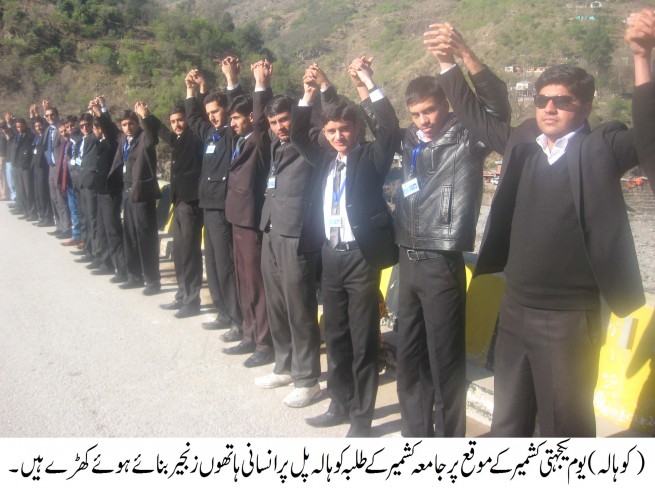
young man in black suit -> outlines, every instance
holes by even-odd
[[[198,204],[198,190],[203,154],[204,144],[188,126],[184,108],[175,106],[169,113],[170,130],[156,117],[150,112],[146,103],[138,102],[136,108],[144,129],[150,133],[152,137],[158,137],[171,147],[171,188],[174,211],[172,228],[173,238],[173,257],[178,288],[173,301],[160,307],[166,310],[176,310],[175,317],[184,318],[197,315],[200,311],[200,291],[202,284],[202,255],[201,246],[203,222],[201,209]]]
[[[156,200],[161,196],[156,175],[157,167],[156,145],[158,140],[140,128],[138,117],[134,111],[126,110],[119,119],[122,132],[118,140],[118,145],[112,167],[109,174],[109,180],[122,172],[124,218],[123,227],[124,245],[128,276],[128,280],[119,286],[123,289],[140,288],[146,283],[143,294],[148,296],[160,293],[161,287],[159,264],[159,245],[156,215]]]
[[[263,233],[262,266],[269,323],[275,352],[275,366],[273,372],[255,380],[256,387],[275,388],[292,384],[296,387],[282,400],[287,406],[297,408],[306,406],[321,393],[318,382],[321,371],[319,357],[320,333],[317,318],[318,309],[316,287],[318,261],[324,239],[323,232],[315,232],[317,227],[307,224],[314,166],[299,154],[298,150],[289,142],[293,107],[296,103],[292,98],[284,96],[274,97],[264,104],[270,86],[272,70],[266,70],[260,86],[256,86],[254,96],[254,116],[257,120],[263,111],[269,123],[269,135],[271,142],[271,166],[267,181],[266,196],[259,228]],[[316,67],[316,73],[320,75],[322,97],[337,94],[323,73]],[[316,139],[321,131],[315,130]]]
[[[593,77],[578,67],[564,64],[547,69],[536,82],[535,115],[515,128],[485,112],[453,60],[473,55],[459,33],[449,24],[433,24],[425,36],[428,47],[440,60],[442,72],[438,79],[460,121],[487,145],[505,156],[502,176],[492,204],[475,271],[476,275],[505,271],[507,286],[500,310],[495,356],[495,401],[491,434],[504,437],[532,437],[538,413],[541,437],[595,436],[596,430],[593,401],[601,342],[600,295],[617,315],[625,316],[644,303],[644,294],[620,182],[623,173],[638,163],[633,134],[646,128],[652,133],[653,112],[640,112],[639,107],[653,103],[653,86],[635,88],[633,103],[634,131],[615,121],[591,129],[588,121],[595,89]],[[651,46],[635,56],[635,65],[650,59]]]
[[[24,118],[17,118],[15,122],[15,129],[12,133],[11,143],[10,148],[16,188],[17,198],[16,208],[20,210],[19,218],[26,220],[36,220],[34,213],[33,173],[31,164],[33,151],[32,144],[34,136],[32,132],[29,128]]]
[[[54,223],[48,185],[49,167],[45,157],[45,147],[46,139],[45,130],[47,125],[42,118],[36,117],[33,121],[35,136],[33,143],[32,169],[34,176],[34,205],[35,211],[38,221],[35,225],[43,223],[45,224],[40,226],[50,225]]]
[[[97,140],[92,174],[93,180],[88,183],[95,189],[97,196],[97,224],[98,240],[103,243],[103,254],[100,259],[101,267],[93,271],[94,275],[114,274],[110,281],[114,283],[123,283],[128,280],[122,230],[121,211],[122,175],[115,172],[110,181],[109,175],[117,149],[119,131],[106,112],[104,97],[97,97],[88,104],[94,115],[93,122],[93,131]]]
[[[259,226],[270,162],[270,139],[267,132],[268,124],[263,112],[256,121],[253,116],[253,101],[251,96],[241,95],[234,97],[234,87],[238,87],[239,59],[229,58],[223,70],[228,84],[228,96],[231,100],[227,110],[235,139],[227,186],[226,207],[226,218],[232,224],[234,257],[237,286],[243,319],[243,337],[240,343],[222,351],[227,354],[253,354],[242,363],[248,368],[273,363],[274,355],[267,314],[265,292],[261,269],[261,257],[262,235]],[[252,66],[257,85],[262,86],[263,73],[270,70],[270,65],[261,61]],[[270,97],[270,89],[264,91],[262,103]]]
[[[194,68],[186,76],[187,98],[185,102],[186,115],[189,126],[197,138],[203,142],[203,154],[199,187],[198,189],[199,207],[203,209],[205,263],[208,284],[213,304],[218,310],[218,315],[214,321],[203,324],[203,328],[210,330],[229,328],[220,338],[226,342],[239,341],[242,337],[242,315],[238,299],[232,247],[232,227],[225,217],[225,204],[227,189],[227,182],[232,153],[233,133],[226,125],[227,96],[221,92],[207,94],[206,84],[203,74]],[[201,101],[196,100],[196,90],[203,97]]]
[[[378,384],[379,310],[380,270],[396,263],[398,254],[392,220],[382,189],[393,159],[394,149],[397,145],[398,121],[389,101],[373,82],[370,66],[363,57],[350,64],[349,73],[355,85],[368,90],[378,125],[375,142],[360,145],[360,127],[358,109],[350,103],[340,102],[323,108],[323,133],[332,148],[323,148],[310,138],[311,106],[319,88],[315,73],[310,69],[304,75],[305,96],[294,109],[291,130],[291,141],[302,156],[318,168],[309,212],[313,221],[323,232],[324,244],[322,250],[322,292],[324,304],[325,335],[328,352],[328,393],[332,401],[326,413],[306,421],[314,427],[327,427],[350,421],[349,437],[365,437],[370,435]]]

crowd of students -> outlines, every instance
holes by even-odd
[[[615,121],[591,129],[587,121],[595,90],[593,77],[580,68],[564,64],[547,69],[536,82],[535,117],[511,128],[506,85],[481,63],[456,29],[448,23],[431,24],[424,42],[441,67],[439,76],[419,76],[408,84],[405,100],[413,124],[401,130],[394,108],[373,79],[372,60],[364,56],[352,60],[347,70],[361,102],[359,107],[338,94],[323,70],[314,63],[303,74],[304,97],[299,101],[272,93],[273,65],[264,59],[251,65],[255,91],[246,95],[239,83],[240,60],[228,56],[221,63],[227,90],[210,92],[202,72],[194,69],[185,76],[185,105],[171,108],[166,123],[154,116],[144,100],[112,119],[103,96],[92,99],[85,114],[63,118],[48,100],[29,108],[29,120],[5,113],[0,148],[6,171],[2,191],[14,201],[10,212],[41,227],[57,227],[51,232],[97,275],[107,275],[123,289],[143,288],[145,296],[161,291],[156,206],[159,197],[156,144],[165,143],[171,147],[172,232],[177,291],[173,301],[161,306],[182,319],[199,314],[203,272],[202,245],[204,227],[204,265],[216,319],[202,325],[207,330],[226,329],[220,339],[237,343],[222,350],[228,355],[247,355],[246,368],[274,363],[271,373],[255,380],[257,388],[293,387],[283,401],[288,407],[305,407],[320,397],[317,286],[321,287],[328,361],[327,386],[330,403],[326,412],[306,422],[318,428],[350,422],[349,436],[370,436],[378,382],[380,271],[399,262],[398,392],[404,436],[465,436],[466,421],[465,274],[463,252],[472,251],[481,199],[483,161],[492,149],[504,155],[503,173],[492,206],[475,274],[505,271],[508,287],[500,310],[495,367],[496,391],[492,435],[531,436],[538,414],[540,433],[546,436],[595,436],[593,401],[600,344],[600,296],[621,316],[643,304],[644,295],[620,186],[620,175],[638,163],[653,177],[655,94],[650,59],[655,40],[655,13],[648,9],[629,16],[626,37],[636,61],[632,130]],[[402,154],[402,179],[391,215],[382,188],[396,152]],[[456,58],[469,72],[469,86]],[[374,140],[362,138],[367,124]]]

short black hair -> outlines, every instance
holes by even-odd
[[[137,115],[134,111],[127,109],[129,110],[124,110],[118,120],[119,123],[123,123],[121,122],[129,119],[132,120],[138,124],[139,120]]]
[[[176,114],[180,113],[185,115],[186,118],[186,112],[184,107],[179,106],[175,106],[173,107],[172,107],[168,114],[169,117],[175,114]]]
[[[34,127],[36,123],[40,123],[44,125],[48,125],[47,121],[41,116],[37,116],[37,117],[33,119],[32,123],[33,127]]]
[[[79,122],[85,122],[92,123],[93,121],[93,117],[90,113],[84,112],[86,113],[82,113],[79,118]]]
[[[446,96],[443,90],[439,84],[436,77],[432,76],[420,76],[412,80],[411,80],[406,89],[405,96],[405,102],[408,107],[429,98],[434,97],[437,102],[441,102],[445,100]]]
[[[541,74],[535,83],[535,88],[538,94],[544,86],[555,85],[560,85],[564,86],[577,98],[584,103],[592,102],[594,97],[595,89],[595,84],[594,77],[581,68],[568,64],[562,64],[549,68]]]
[[[102,126],[101,117],[95,116],[93,118],[93,122],[92,122],[94,127],[102,129]]]
[[[69,123],[76,124],[78,120],[79,119],[75,116],[73,115],[69,115],[64,119],[65,123]]]
[[[59,116],[59,112],[57,108],[57,107],[52,106],[48,106],[48,108],[44,110],[46,111],[51,110],[57,118]]]
[[[287,112],[292,112],[293,107],[295,103],[294,99],[288,96],[280,96],[282,95],[274,97],[268,101],[264,108],[264,113],[267,117],[271,117]]]
[[[341,101],[336,103],[326,105],[323,109],[320,119],[324,126],[331,121],[349,121],[355,124],[359,124],[359,113],[357,108],[351,102]]]
[[[252,96],[248,95],[241,95],[232,100],[228,107],[227,111],[230,115],[236,112],[242,115],[246,116],[250,115],[253,111],[253,101]]]
[[[21,117],[15,119],[14,124],[22,123],[26,128],[28,127],[27,124],[26,119]]]
[[[218,103],[219,106],[225,108],[227,107],[228,101],[226,94],[222,92],[214,92],[205,96],[203,101],[204,105],[214,102]]]

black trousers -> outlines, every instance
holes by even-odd
[[[262,249],[262,273],[265,289],[268,318],[275,354],[275,364],[274,373],[279,374],[291,374],[297,388],[314,386],[320,377],[320,332],[317,320],[316,276],[318,253],[305,255],[299,252],[299,238],[282,236],[273,230],[264,233]]]
[[[219,313],[230,318],[235,325],[241,326],[243,321],[242,314],[239,303],[237,291],[233,252],[232,231],[232,225],[226,220],[224,210],[214,209],[204,209],[204,228],[205,262],[208,284],[212,300]]]
[[[80,191],[80,200],[83,206],[84,226],[86,229],[85,247],[88,253],[93,256],[96,260],[102,261],[108,257],[106,241],[99,239],[98,220],[98,205],[97,192],[92,189],[82,188]]]
[[[37,215],[35,200],[34,170],[32,168],[24,169],[19,169],[20,176],[17,183],[17,192],[20,185],[20,191],[22,202],[22,206],[24,214],[33,217]]]
[[[71,228],[71,220],[67,193],[62,192],[58,184],[58,171],[56,166],[50,166],[48,172],[48,181],[50,192],[51,205],[52,205],[54,217],[57,225],[57,230],[62,231],[69,231]]]
[[[156,200],[145,202],[133,202],[130,190],[124,188],[123,193],[124,222],[123,227],[124,245],[128,275],[130,279],[138,281],[145,279],[147,284],[160,283],[159,258],[159,243],[156,216]]]
[[[254,341],[258,350],[265,350],[273,346],[268,321],[266,305],[266,298],[261,269],[262,232],[258,229],[233,225],[232,230],[235,271],[238,296],[243,318],[243,342]]]
[[[497,437],[532,437],[537,415],[541,437],[596,437],[595,415],[593,401],[598,374],[599,353],[601,345],[600,306],[590,310],[544,310],[528,308],[518,303],[506,293],[501,304],[495,353],[495,366],[494,409],[490,435]]]
[[[97,213],[98,235],[99,240],[105,242],[104,253],[98,259],[108,267],[114,269],[117,275],[123,276],[127,276],[126,262],[124,250],[123,234],[123,230],[121,218],[121,210],[122,198],[120,192],[112,194],[97,194]]]
[[[328,393],[333,403],[330,408],[349,415],[352,426],[358,428],[370,428],[373,416],[379,378],[377,364],[380,332],[379,299],[380,270],[372,268],[364,258],[359,249],[348,251],[335,251],[328,245],[324,245],[322,253],[322,292],[324,307],[324,328],[328,359],[327,387]]]
[[[174,206],[173,229],[173,257],[178,288],[175,298],[185,305],[200,305],[200,291],[202,284],[202,255],[201,246],[202,238],[203,216],[202,210],[198,206],[198,201],[193,202],[176,202]]]
[[[420,253],[420,260],[410,260],[406,249],[401,247],[399,265],[399,319],[397,353],[397,386],[402,422],[402,435],[406,437],[464,437],[466,428],[466,366],[465,343],[466,278],[464,260],[461,252],[453,251]]]
[[[53,221],[53,210],[51,203],[49,185],[49,166],[40,166],[34,169],[34,188],[36,213],[41,220],[49,221]]]
[[[15,210],[25,213],[27,210],[25,199],[25,193],[23,181],[23,172],[21,168],[16,165],[17,164],[12,163],[11,165],[14,182],[14,186],[16,195],[15,202]]]

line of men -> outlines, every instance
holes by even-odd
[[[633,129],[614,121],[591,129],[588,121],[595,89],[593,77],[578,67],[563,64],[547,69],[536,82],[535,117],[511,128],[506,85],[477,58],[458,31],[447,23],[432,24],[423,41],[440,65],[440,75],[415,77],[407,87],[405,100],[413,125],[402,130],[392,105],[373,79],[372,60],[364,56],[354,59],[347,70],[361,101],[360,108],[337,94],[324,72],[315,63],[303,73],[304,97],[299,101],[271,93],[272,65],[264,59],[252,65],[255,91],[247,96],[239,84],[240,60],[229,56],[220,63],[228,90],[210,93],[204,75],[195,69],[186,74],[186,105],[169,111],[170,131],[141,101],[120,117],[121,135],[113,128],[101,97],[88,104],[95,116],[80,116],[81,140],[64,129],[49,148],[49,126],[35,118],[36,144],[44,144],[45,162],[59,164],[71,143],[69,173],[77,166],[94,175],[96,197],[85,182],[79,186],[86,228],[85,248],[100,270],[113,273],[124,289],[145,286],[146,295],[159,291],[155,202],[159,195],[154,147],[161,139],[172,147],[171,183],[174,206],[174,259],[178,288],[174,301],[161,306],[184,318],[199,313],[202,276],[201,240],[203,225],[206,273],[217,318],[202,325],[207,330],[228,329],[220,338],[238,343],[223,350],[226,354],[247,355],[246,368],[274,363],[272,372],[254,381],[259,388],[294,387],[283,401],[289,407],[304,407],[320,397],[319,330],[317,322],[317,282],[320,278],[328,360],[327,387],[330,404],[325,413],[305,420],[317,429],[350,422],[349,437],[370,436],[378,384],[380,270],[399,262],[400,279],[397,384],[404,437],[465,436],[466,423],[465,309],[466,283],[463,253],[474,249],[475,230],[481,202],[483,161],[492,149],[504,155],[504,170],[492,204],[475,275],[504,271],[508,285],[501,307],[495,354],[495,404],[491,432],[497,436],[532,436],[538,418],[541,436],[595,436],[593,398],[601,339],[600,296],[621,317],[644,304],[644,294],[620,185],[621,174],[639,163],[655,182],[654,135],[655,89],[651,73],[651,53],[655,43],[655,12],[646,9],[629,17],[626,37],[634,57]],[[383,196],[383,185],[396,152],[402,154],[402,180],[393,217]],[[22,138],[27,124],[21,119],[4,129],[22,180]],[[21,184],[23,215],[45,218],[38,205],[30,206],[27,188]],[[55,190],[61,193],[63,170],[55,169]],[[362,140],[366,123],[375,139]],[[460,58],[469,75],[470,86],[456,60]],[[121,205],[125,215],[119,244]],[[89,142],[92,125],[96,143]]]

